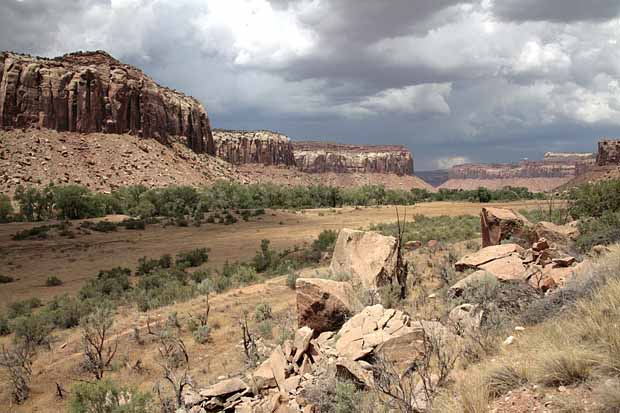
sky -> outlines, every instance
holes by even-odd
[[[0,0],[0,49],[51,57],[78,50],[105,50],[120,60],[140,68],[162,85],[173,87],[202,101],[215,128],[275,130],[297,139],[327,140],[345,143],[405,145],[413,152],[416,170],[444,168],[464,162],[506,162],[541,158],[546,151],[594,151],[600,137],[620,137],[620,1],[616,0],[126,0]]]

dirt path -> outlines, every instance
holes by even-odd
[[[395,221],[395,207],[369,207],[310,210],[297,212],[279,211],[269,211],[257,220],[249,222],[242,221],[229,226],[213,224],[205,224],[200,227],[183,227],[156,225],[148,226],[145,231],[120,230],[116,232],[79,235],[72,239],[60,237],[39,241],[12,241],[11,234],[43,223],[13,223],[0,225],[0,274],[11,275],[18,280],[0,287],[0,307],[15,301],[35,296],[45,300],[62,293],[75,293],[86,280],[96,275],[99,270],[122,266],[134,269],[139,258],[145,256],[156,258],[166,253],[174,255],[181,251],[202,247],[211,248],[209,267],[220,267],[225,261],[250,260],[255,254],[262,239],[269,239],[273,248],[281,249],[312,241],[323,229],[364,228],[372,224]],[[407,208],[409,216],[420,213],[427,216],[478,214],[481,205],[474,203],[433,202],[420,204]],[[538,207],[537,202],[492,204],[517,209]],[[65,282],[60,287],[45,287],[45,280],[54,274]]]

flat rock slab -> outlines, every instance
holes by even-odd
[[[480,269],[483,265],[495,260],[502,258],[514,253],[521,253],[524,251],[522,247],[516,244],[504,244],[500,245],[496,245],[483,248],[476,252],[465,256],[455,264],[455,269],[458,271],[463,271],[468,268],[475,269]]]
[[[522,260],[518,254],[511,254],[511,255],[491,261],[486,264],[480,266],[480,267],[500,280],[504,281],[517,280],[524,280],[526,277],[526,269],[523,264]]]

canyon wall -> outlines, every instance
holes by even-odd
[[[620,140],[604,139],[598,142],[598,151],[596,161],[597,166],[620,165]]]
[[[300,171],[312,173],[324,173],[328,172],[343,173],[389,173],[401,176],[412,175],[414,171],[412,155],[409,150],[402,146],[349,145],[314,141],[294,141],[293,146],[296,166]]]
[[[252,164],[295,166],[295,159],[291,142],[287,136],[275,132],[267,131],[240,131],[216,129],[213,132],[215,155],[235,165]]]
[[[97,132],[123,134],[128,133],[138,136],[155,139],[162,143],[169,143],[172,137],[178,138],[196,153],[215,153],[209,119],[206,111],[198,101],[179,92],[160,86],[138,69],[120,62],[103,51],[75,53],[52,59],[47,59],[12,53],[0,53],[0,127],[5,129],[37,127],[63,131],[87,133]]]
[[[453,166],[448,172],[448,180],[439,187],[453,189],[474,189],[481,186],[491,189],[499,189],[505,186],[513,186],[526,187],[532,191],[548,191],[566,183],[592,166],[596,160],[593,153],[561,153],[547,152],[542,160],[525,160],[512,164],[508,163],[486,164],[468,164]]]

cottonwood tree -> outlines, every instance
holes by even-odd
[[[113,345],[105,342],[110,340],[111,330],[114,320],[114,315],[111,307],[106,305],[97,308],[94,312],[83,318],[80,324],[82,327],[82,340],[85,359],[84,364],[85,370],[94,375],[96,380],[100,380],[103,378],[105,371],[109,370],[113,359],[116,354],[118,346],[118,340],[115,340]]]

